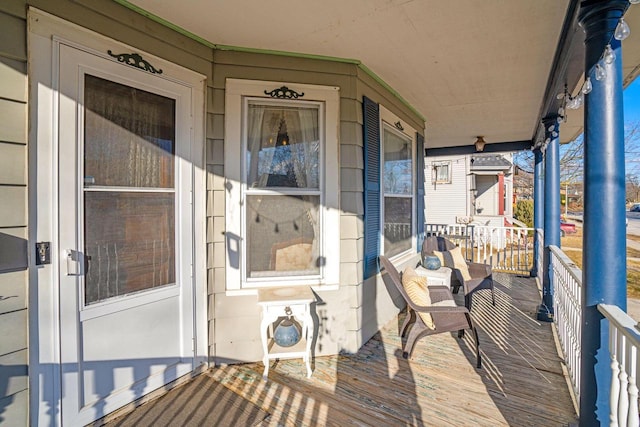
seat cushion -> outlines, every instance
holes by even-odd
[[[402,284],[408,296],[415,305],[420,306],[431,306],[431,301],[427,285],[427,278],[423,276],[419,276],[412,268],[407,267],[402,274]],[[428,328],[435,329],[433,319],[430,313],[418,312],[417,313]]]
[[[469,272],[468,266],[462,254],[460,247],[457,247],[443,253],[444,263],[446,267],[454,268],[459,270],[464,280],[470,280],[471,276]]]

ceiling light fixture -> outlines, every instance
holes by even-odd
[[[486,141],[485,141],[483,136],[477,136],[477,139],[474,144],[477,152],[481,152],[483,151],[486,144]]]

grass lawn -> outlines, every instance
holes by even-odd
[[[579,227],[577,233],[561,238],[561,243],[564,253],[580,268],[582,268],[582,250],[573,250],[570,248],[582,248],[582,229]],[[635,298],[640,299],[640,262],[629,260],[627,262],[627,294],[629,298]],[[627,247],[627,257],[640,258],[640,251]],[[640,241],[640,236],[628,236],[629,239]]]

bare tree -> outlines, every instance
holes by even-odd
[[[640,177],[636,174],[626,174],[626,199],[627,203],[635,203],[640,201]]]
[[[625,124],[625,150],[626,186],[626,194],[627,201],[633,200],[637,202],[640,198],[640,122],[630,122]],[[582,188],[583,174],[584,142],[582,133],[570,143],[560,145],[560,161],[561,181],[562,185],[566,185],[570,184],[575,191]],[[534,167],[534,154],[530,150],[517,153],[514,157],[514,162],[520,169],[532,174]],[[518,182],[514,182],[514,187],[518,185]],[[530,185],[524,182],[523,185]]]

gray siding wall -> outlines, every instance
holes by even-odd
[[[358,260],[357,268],[360,275],[357,294],[359,298],[355,309],[360,329],[355,331],[358,346],[364,344],[383,326],[393,319],[404,305],[403,299],[392,287],[386,286],[380,275],[363,280],[362,275],[363,270],[362,261],[362,256]],[[362,145],[362,100],[365,96],[385,107],[397,116],[402,122],[414,128],[418,133],[423,134],[424,130],[424,122],[407,108],[397,97],[369,75],[359,69],[357,85],[358,117],[357,130],[359,138],[360,149]],[[396,266],[400,272],[408,265],[415,266],[419,256]],[[357,244],[361,251],[364,243],[364,231],[359,230]],[[343,200],[352,198],[363,199],[363,194],[345,194],[343,189]],[[364,210],[362,206],[357,213],[357,222],[364,222]]]
[[[223,235],[225,223],[224,154],[224,113],[225,83],[227,78],[276,81],[334,86],[340,86],[340,147],[341,163],[353,166],[341,168],[341,190],[361,195],[346,202],[342,197],[342,221],[341,262],[341,285],[338,290],[317,292],[324,303],[316,307],[319,323],[319,333],[316,354],[329,354],[344,350],[357,351],[355,333],[360,327],[353,311],[357,304],[356,288],[363,275],[356,268],[363,255],[357,237],[362,234],[358,214],[362,209],[362,144],[358,126],[358,103],[355,90],[355,65],[267,54],[217,51],[214,55],[214,82],[208,97],[212,100],[207,123],[207,166],[209,174],[207,203],[208,241],[209,312],[211,353],[216,363],[262,360],[262,350],[260,336],[260,312],[256,295],[230,296],[225,293],[225,244]]]
[[[444,156],[442,157],[427,157],[425,160],[425,172],[426,176],[425,189],[425,222],[428,224],[456,224],[456,217],[470,215],[469,202],[470,192],[468,171],[468,158],[465,156]],[[431,170],[433,163],[444,162],[451,161],[451,183],[433,183]]]
[[[80,2],[65,0],[3,0],[0,4],[0,25],[9,36],[0,37],[0,394],[0,425],[28,425],[27,355],[27,304],[25,296],[27,292],[27,223],[36,220],[33,216],[27,220],[27,47],[26,12],[29,5],[56,16],[203,74],[211,81],[212,49],[109,0],[87,0]],[[34,205],[31,211],[35,212],[38,201],[32,200]],[[36,231],[29,229],[29,236],[35,236]],[[31,250],[35,242],[30,240],[28,246]]]
[[[318,323],[318,339],[314,354],[331,354],[341,351],[354,352],[398,311],[381,281],[370,288],[363,283],[363,179],[362,98],[365,94],[383,104],[421,132],[425,124],[412,113],[392,94],[353,64],[264,54],[216,51],[214,55],[214,85],[209,90],[210,106],[207,132],[208,204],[208,262],[211,353],[217,363],[262,360],[259,329],[260,313],[256,296],[230,296],[225,293],[225,244],[223,235],[225,222],[224,155],[224,110],[225,82],[227,78],[277,81],[335,86],[340,86],[340,164],[341,242],[340,285],[338,290],[316,292],[323,302],[315,307]]]
[[[0,27],[4,29],[5,36],[0,38],[0,424],[15,425],[26,425],[28,421],[27,288],[27,77],[26,20],[26,7],[23,1],[9,1],[0,2]]]

